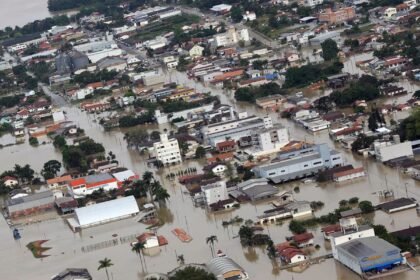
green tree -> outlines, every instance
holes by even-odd
[[[43,170],[42,168],[41,173],[45,180],[47,180],[55,177],[60,170],[62,166],[60,162],[56,160],[49,160],[48,162],[44,163]]]
[[[214,257],[214,243],[217,242],[218,242],[217,236],[216,235],[212,235],[206,238],[206,242],[209,246],[211,250],[212,257]]]
[[[65,138],[63,136],[59,135],[57,135],[54,139],[53,143],[54,147],[61,149],[67,144]]]
[[[185,279],[194,280],[217,280],[215,276],[212,274],[203,269],[190,266],[188,266],[182,269],[178,270],[177,270],[175,274],[168,279],[171,280],[187,280]]]
[[[145,263],[145,260],[143,254],[143,250],[145,247],[145,243],[143,242],[135,242],[132,247],[132,251],[136,253],[139,256],[142,268],[143,272],[144,271],[143,260],[143,258]]]
[[[206,151],[204,147],[200,146],[199,145],[196,149],[195,156],[197,159],[205,157],[206,153]]]
[[[366,200],[364,201],[359,202],[359,208],[361,209],[362,213],[366,214],[369,213],[373,212],[375,210],[371,202]]]
[[[253,244],[254,232],[251,227],[244,225],[240,227],[238,234],[240,238],[241,242],[242,245],[247,246],[252,246]]]
[[[39,145],[38,139],[36,137],[32,137],[32,135],[29,139],[29,142],[31,146],[35,146]]]
[[[299,222],[295,220],[292,220],[289,225],[289,230],[294,233],[297,234],[305,233],[306,232],[306,228]]]
[[[353,197],[349,199],[349,203],[352,204],[357,204],[359,202],[359,198],[357,197]]]
[[[105,259],[99,261],[99,263],[98,270],[105,269],[106,275],[108,280],[109,280],[109,277],[108,268],[114,265],[111,261],[111,260],[107,258],[103,258]]]
[[[23,167],[17,164],[15,164],[14,169],[14,174],[24,183],[31,182],[34,177],[35,172],[34,171],[30,166],[29,164],[24,165]]]
[[[242,21],[243,17],[243,13],[242,9],[238,6],[236,6],[232,8],[230,14],[233,22],[237,23]]]
[[[331,39],[327,39],[322,43],[321,44],[323,55],[324,60],[329,61],[334,59],[337,58],[337,53],[338,55],[339,50],[335,41]]]
[[[154,201],[159,202],[161,204],[165,204],[168,199],[169,201],[170,195],[166,189],[162,187],[158,187],[160,188],[156,188],[153,192],[154,196]]]

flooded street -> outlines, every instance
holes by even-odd
[[[160,214],[167,223],[158,230],[158,234],[166,237],[169,242],[156,256],[146,256],[147,271],[152,272],[165,272],[177,267],[176,255],[183,254],[186,262],[201,263],[208,262],[211,257],[210,249],[205,240],[207,236],[215,235],[219,238],[215,247],[222,250],[229,256],[246,269],[252,279],[289,279],[302,280],[325,279],[353,280],[360,279],[356,274],[331,259],[319,264],[313,265],[302,272],[294,273],[280,269],[272,264],[263,248],[243,248],[236,236],[240,225],[222,227],[222,221],[238,216],[244,219],[254,219],[270,207],[267,201],[244,204],[238,209],[231,212],[216,214],[209,214],[201,208],[195,208],[189,195],[184,193],[185,189],[178,183],[164,179],[166,174],[200,164],[194,160],[159,171],[158,175],[171,196],[167,206]],[[132,252],[128,243],[86,253],[82,252],[81,247],[114,239],[114,234],[119,238],[147,231],[146,226],[131,219],[116,222],[84,230],[80,233],[74,234],[62,219],[52,220],[21,227],[22,239],[14,242],[11,232],[7,228],[4,219],[0,219],[0,255],[3,260],[3,266],[12,268],[0,271],[0,279],[10,280],[17,279],[48,279],[53,275],[68,267],[86,267],[95,279],[105,279],[105,271],[97,271],[98,261],[106,257],[111,259],[114,264],[110,269],[111,279],[142,279],[143,275],[138,256]],[[406,196],[405,182],[409,196],[420,200],[420,183],[372,160],[360,157],[336,147],[344,154],[346,162],[357,166],[364,166],[369,176],[348,183],[306,184],[295,182],[279,185],[280,190],[292,190],[295,186],[300,185],[300,192],[295,194],[296,200],[323,201],[325,205],[316,215],[325,214],[337,208],[340,200],[356,196],[364,200],[371,200],[374,204],[379,203],[378,190],[393,189],[396,197]],[[121,165],[131,169],[140,174],[147,170],[146,159],[148,155],[142,156],[136,151],[127,149],[124,138],[124,130],[115,129],[106,133],[96,120],[96,115],[83,112],[75,106],[70,106],[61,97],[53,95],[53,101],[66,112],[67,120],[72,121],[85,130],[88,136],[103,144],[106,150],[115,153]],[[167,75],[167,80],[195,88],[201,92],[210,92],[220,97],[222,103],[232,105],[239,111],[246,111],[250,114],[271,115],[274,121],[281,123],[288,128],[293,139],[317,143],[327,143],[334,147],[326,131],[312,135],[288,120],[280,119],[276,113],[263,111],[255,106],[234,101],[232,92],[207,87],[188,79],[185,74],[174,71]],[[29,163],[38,173],[45,161],[52,159],[61,159],[61,155],[50,143],[33,148],[27,143],[0,149],[0,170],[11,169],[15,163]],[[414,209],[391,215],[377,211],[371,218],[373,223],[383,224],[391,231],[397,230],[420,224],[420,220]],[[292,235],[288,230],[289,221],[285,221],[281,224],[265,226],[265,232],[270,235],[275,243],[285,242],[285,237]],[[45,245],[52,248],[47,252],[49,257],[42,259],[35,259],[25,245],[30,242],[39,239],[49,240]],[[315,243],[321,245],[321,249],[312,251],[313,256],[323,255],[331,248],[323,239],[319,228],[311,229],[315,236]],[[185,229],[194,239],[189,243],[181,243],[170,231],[177,227]],[[412,271],[388,279],[419,280],[420,274]],[[164,126],[149,125],[142,127],[148,131],[157,130],[163,131]]]

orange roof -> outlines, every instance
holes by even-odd
[[[72,179],[73,178],[69,175],[64,175],[66,176],[57,177],[50,179],[47,180],[47,184],[53,184],[60,183],[68,181],[71,181]]]
[[[96,82],[92,83],[88,84],[87,83],[86,88],[90,87],[94,89],[98,88],[103,86],[103,83],[101,82]]]
[[[227,72],[217,76],[215,76],[214,80],[216,81],[220,81],[232,78],[239,76],[241,76],[244,72],[244,70],[242,69],[238,70],[236,70]]]
[[[230,153],[225,153],[219,154],[213,157],[207,159],[207,160],[209,163],[216,162],[219,158],[219,160],[224,161],[229,160],[233,158],[233,153],[229,152]]]
[[[235,144],[236,144],[234,140],[225,140],[227,141],[220,142],[216,144],[216,146],[219,150],[221,148],[235,146]]]
[[[83,178],[78,178],[76,179],[75,179],[70,182],[70,186],[72,187],[81,186],[79,185],[84,185],[86,184],[86,180]]]
[[[113,178],[109,178],[111,179],[107,179],[102,181],[95,182],[90,184],[87,184],[86,188],[94,188],[98,186],[102,186],[101,185],[110,183],[117,182],[117,179]]]

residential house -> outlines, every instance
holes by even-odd
[[[305,253],[300,249],[293,246],[288,242],[284,242],[286,243],[278,244],[275,246],[277,254],[279,255],[281,260],[285,263],[288,264],[292,264],[300,262],[301,262],[308,259]]]
[[[219,153],[223,153],[228,152],[235,151],[236,147],[236,142],[233,140],[225,140],[227,141],[220,142],[216,144],[216,148]]]
[[[57,177],[50,179],[47,180],[47,185],[49,189],[66,188],[68,187],[69,183],[72,179],[73,178],[69,175],[65,175],[63,176]]]
[[[197,44],[196,44],[190,48],[188,52],[189,52],[189,56],[193,58],[201,57],[203,55],[204,47],[201,46]]]
[[[366,176],[366,174],[363,167],[359,167],[361,168],[354,168],[352,169],[339,172],[333,174],[333,180],[337,182],[341,182],[358,178]]]
[[[300,248],[302,248],[312,246],[314,245],[314,237],[312,233],[311,232],[307,232],[302,234],[294,235],[292,238],[293,242]]]
[[[3,181],[4,186],[11,188],[18,185],[19,183],[17,179],[15,177],[11,176],[6,176],[2,178],[1,179],[2,183]]]
[[[31,215],[50,210],[54,208],[54,201],[55,199],[53,193],[50,191],[46,191],[38,193],[12,199],[8,199],[6,202],[6,207],[8,215],[13,219]]]

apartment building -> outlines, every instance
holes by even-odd
[[[178,163],[182,162],[182,159],[177,139],[173,138],[172,139],[168,139],[168,135],[166,134],[161,134],[160,137],[161,142],[157,142],[153,144],[154,154],[155,152],[156,158],[156,159],[160,161],[164,164]]]
[[[263,128],[269,128],[274,127],[270,116],[264,117],[250,116],[248,117],[246,113],[241,113],[237,119],[233,118],[230,120],[208,125],[202,128],[202,133],[206,142],[210,145],[214,147],[220,142],[227,140],[227,139],[237,141],[243,137],[250,136],[253,131]]]

